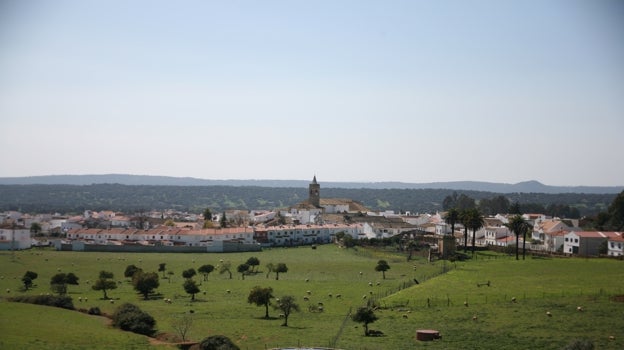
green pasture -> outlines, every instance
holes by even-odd
[[[417,347],[441,349],[490,348],[531,348],[560,349],[573,339],[585,337],[594,341],[598,349],[616,349],[624,347],[624,303],[612,301],[612,296],[624,293],[624,269],[621,261],[573,259],[529,259],[521,261],[498,255],[479,255],[475,260],[454,263],[443,261],[432,263],[420,258],[408,262],[405,256],[397,253],[366,250],[341,249],[330,244],[313,249],[309,247],[271,249],[254,253],[207,254],[105,253],[59,252],[49,250],[34,250],[0,253],[0,294],[9,295],[49,293],[49,277],[59,272],[74,272],[80,279],[80,285],[67,288],[76,308],[97,307],[110,314],[119,303],[132,302],[156,318],[159,332],[175,333],[171,323],[192,310],[193,323],[188,337],[195,341],[216,333],[226,335],[244,349],[303,346],[326,347],[332,345],[344,349],[400,349]],[[85,342],[93,349],[123,348],[171,348],[165,345],[149,345],[148,338],[111,329],[103,319],[75,312],[0,301],[0,334],[5,335],[0,342],[0,348],[25,348],[37,344],[46,349],[84,348]],[[256,285],[273,288],[275,296],[294,295],[303,309],[289,318],[289,327],[281,327],[280,311],[270,309],[271,320],[262,319],[264,308],[246,303],[249,290]],[[157,297],[146,301],[134,291],[123,273],[127,265],[134,264],[148,271],[156,271],[161,262],[174,274],[171,279],[161,279]],[[215,271],[204,282],[201,274],[193,278],[202,285],[194,303],[184,291],[181,271],[206,264],[219,265],[221,260],[232,262],[232,279]],[[348,312],[372,299],[382,307],[376,312],[380,319],[369,327],[384,332],[383,337],[364,337],[362,327],[348,319]],[[113,271],[119,287],[107,293],[114,301],[102,300],[102,292],[91,290],[91,281],[95,280],[100,270]],[[260,260],[259,273],[242,278],[235,268],[253,255]],[[415,342],[415,330],[433,327],[441,332],[442,339],[434,342]],[[20,291],[22,275],[28,270],[37,272],[36,287],[26,292]],[[287,263],[289,270],[276,281],[274,273],[266,277],[266,263]],[[384,278],[373,269],[379,259],[386,259],[391,267]],[[172,304],[164,303],[164,298],[172,298]],[[490,286],[476,286],[489,280]],[[318,311],[319,302],[323,307],[323,313]],[[421,284],[411,286],[416,278]],[[582,306],[584,311],[577,311],[576,306]]]

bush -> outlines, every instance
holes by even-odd
[[[113,326],[131,332],[150,336],[155,333],[154,327],[156,323],[155,319],[150,315],[144,312],[134,305],[129,303],[125,303],[118,307],[112,315]]]
[[[86,312],[90,315],[100,315],[102,314],[100,309],[98,308],[100,307],[92,307]]]
[[[579,339],[573,341],[567,345],[564,349],[565,350],[594,350],[594,343],[590,340],[583,339]]]
[[[199,350],[239,350],[240,348],[233,343],[230,339],[222,335],[216,335],[205,338],[199,344]]]
[[[13,297],[9,299],[10,301],[43,305],[61,308],[72,310],[75,310],[71,297],[66,296],[44,295],[32,295],[28,296],[21,296]]]

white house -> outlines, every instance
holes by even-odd
[[[585,256],[598,255],[601,244],[610,239],[621,237],[621,233],[619,232],[581,231],[571,231],[564,235],[564,242],[563,253],[569,254]]]
[[[620,256],[624,255],[624,234],[620,232],[619,231],[620,235],[618,236],[609,238],[608,241],[608,255],[611,256]]]
[[[21,227],[19,228],[4,228],[0,229],[0,250],[18,250],[27,249],[31,248],[32,243],[30,230],[26,228]]]

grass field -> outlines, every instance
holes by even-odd
[[[527,349],[531,348],[560,349],[575,338],[590,338],[599,349],[624,349],[624,303],[612,301],[612,295],[624,294],[624,269],[621,261],[573,259],[531,259],[519,261],[496,255],[480,255],[475,260],[453,263],[441,261],[430,263],[423,259],[408,262],[404,256],[389,252],[344,250],[327,244],[314,250],[308,247],[272,249],[256,253],[207,254],[131,254],[64,252],[45,250],[0,253],[0,291],[6,295],[49,293],[49,278],[58,272],[74,272],[80,279],[80,285],[68,287],[76,308],[98,307],[109,314],[122,302],[132,302],[156,318],[158,331],[174,333],[172,323],[186,312],[193,311],[194,322],[189,335],[195,341],[216,333],[226,335],[244,349],[261,349],[292,346],[334,346],[345,349],[404,349],[418,347],[437,349]],[[112,329],[100,318],[69,311],[19,304],[1,301],[0,349],[22,349],[38,344],[47,349],[78,349],[87,344],[94,349],[125,348],[129,349],[170,348],[165,345],[149,345],[147,338]],[[289,318],[289,327],[282,327],[277,311],[270,309],[271,320],[262,319],[264,308],[246,303],[249,290],[256,285],[273,288],[275,296],[294,295],[303,309]],[[175,273],[171,281],[161,278],[158,299],[145,301],[135,292],[123,273],[127,265],[134,264],[148,271],[157,271],[159,262]],[[220,260],[231,261],[233,268],[233,280],[214,271],[201,286],[195,302],[183,290],[181,272],[192,267],[196,269],[203,264],[219,265]],[[380,319],[369,327],[384,332],[384,337],[363,337],[363,328],[346,317],[350,311],[373,297],[382,307],[377,313]],[[116,303],[101,299],[102,293],[91,289],[88,280],[94,280],[100,270],[112,271],[120,287],[107,293]],[[234,269],[253,255],[260,259],[260,273],[242,278]],[[444,338],[434,342],[415,342],[415,330],[424,328],[438,329]],[[37,288],[20,293],[20,279],[27,270],[38,272]],[[290,270],[276,281],[273,274],[267,279],[265,264],[285,262]],[[374,268],[378,259],[386,259],[391,267],[384,280]],[[324,312],[308,312],[308,305],[315,306],[323,302]],[[415,278],[420,281],[419,285],[398,291]],[[303,301],[306,292],[310,290],[310,302]],[[162,298],[172,298],[172,304],[163,303]],[[78,297],[88,298],[88,302],[78,302]],[[476,286],[489,280],[490,286]],[[577,311],[576,306],[583,306],[584,312]]]

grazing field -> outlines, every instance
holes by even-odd
[[[430,263],[420,258],[408,262],[405,256],[394,252],[345,249],[327,245],[312,249],[308,247],[271,249],[254,253],[208,254],[143,254],[60,252],[49,250],[34,250],[0,253],[0,291],[4,296],[49,293],[50,277],[59,272],[74,272],[80,279],[78,286],[70,285],[68,291],[77,308],[98,307],[109,315],[121,302],[132,302],[155,317],[159,332],[175,334],[173,324],[192,309],[193,324],[187,338],[198,341],[209,335],[224,334],[244,349],[261,349],[277,347],[310,346],[350,349],[403,349],[417,346],[434,349],[497,348],[531,348],[560,349],[574,339],[585,338],[592,340],[600,350],[624,348],[624,302],[614,301],[613,296],[624,294],[624,269],[621,261],[573,259],[530,259],[519,261],[498,255],[480,255],[474,260],[454,263],[442,261]],[[95,349],[121,348],[136,349],[174,347],[150,343],[146,337],[110,329],[105,319],[70,311],[1,301],[0,348],[28,348],[38,344],[41,348],[58,349],[84,348],[86,344]],[[275,296],[294,295],[302,310],[289,316],[289,327],[281,327],[280,311],[269,309],[270,319],[263,319],[264,308],[247,303],[248,292],[256,285],[273,288]],[[149,272],[157,271],[160,263],[166,263],[165,279],[161,278],[157,294],[152,300],[142,300],[123,273],[127,265],[134,264]],[[205,282],[200,274],[193,278],[202,285],[194,303],[184,290],[182,271],[205,264],[220,265],[222,260],[232,264],[232,277],[213,271]],[[368,327],[385,333],[380,337],[363,337],[363,327],[350,320],[347,313],[373,299],[381,308],[376,312],[380,319]],[[101,269],[113,272],[119,288],[107,292],[112,301],[102,299],[102,292],[92,290],[91,285]],[[254,255],[260,260],[259,272],[242,278],[235,268]],[[432,342],[415,342],[415,330],[432,328],[441,331],[442,339]],[[22,275],[28,270],[37,272],[36,287],[27,291],[20,291]],[[274,272],[267,278],[267,263],[286,263],[288,271],[275,280]],[[374,268],[380,258],[387,260],[390,266],[385,279]],[[476,286],[489,280],[491,285]]]

